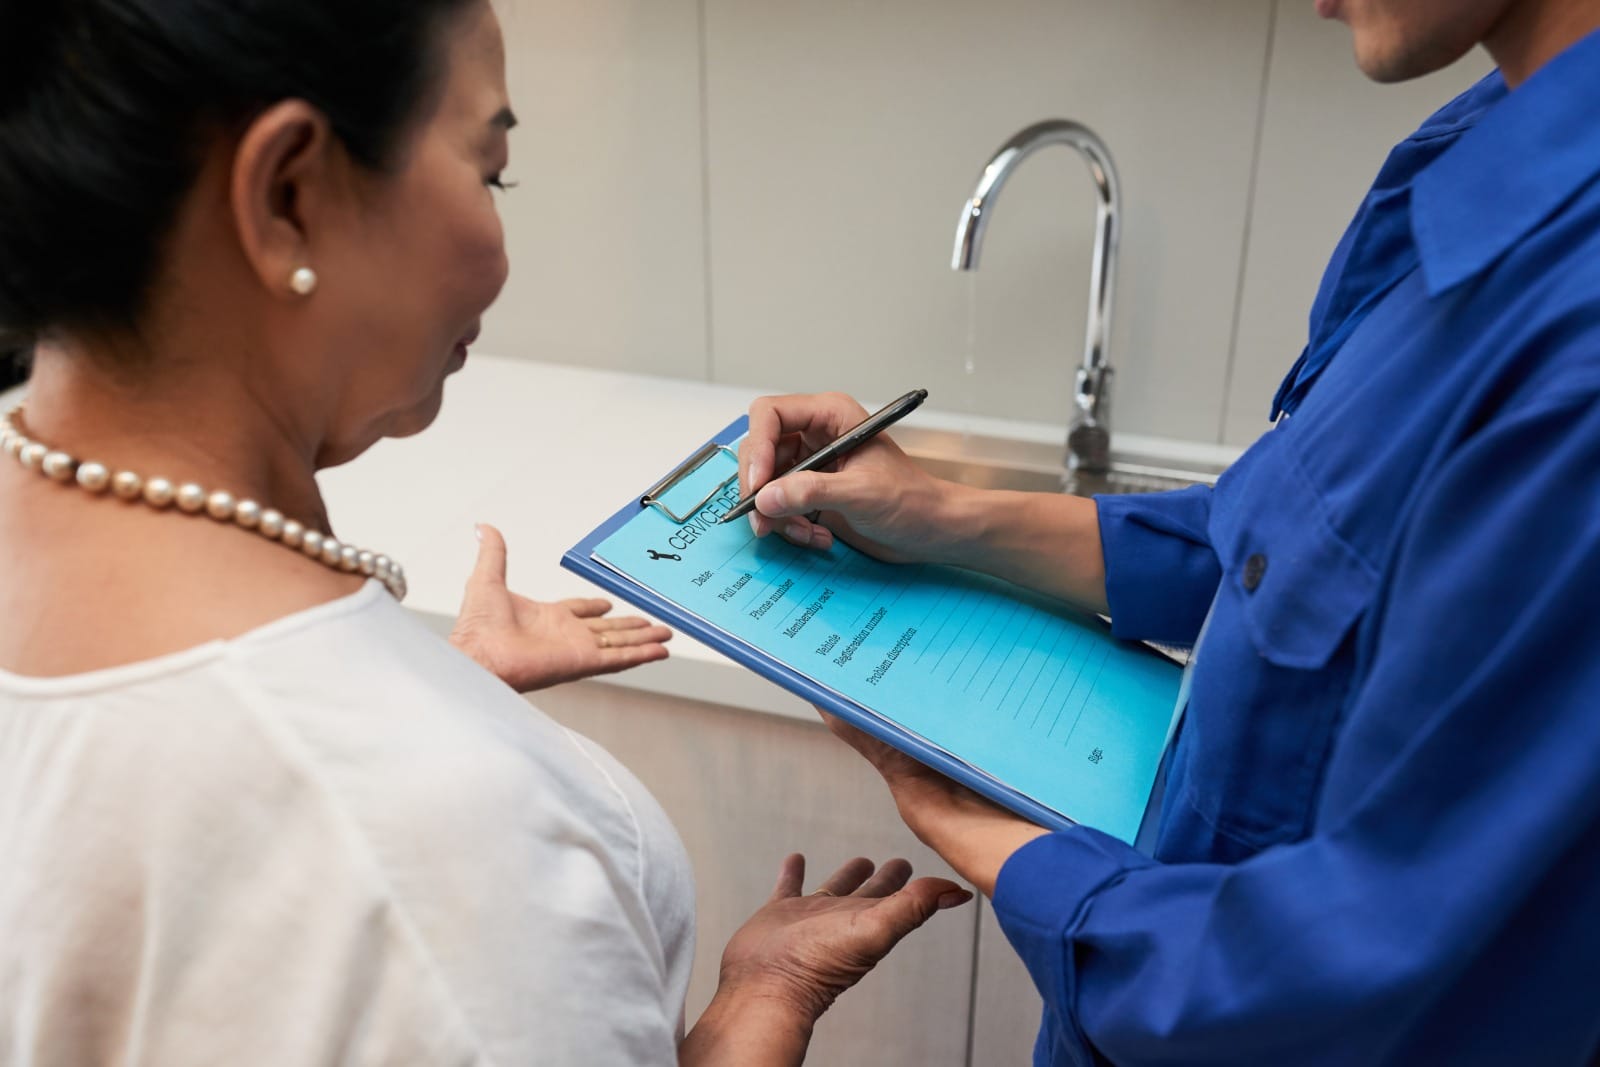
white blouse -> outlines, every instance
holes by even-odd
[[[0,1062],[8,1065],[673,1064],[693,946],[693,891],[686,853],[664,813],[633,776],[595,745],[556,724],[408,614],[374,582],[355,595],[279,620],[245,636],[134,665],[54,680],[0,674]]]

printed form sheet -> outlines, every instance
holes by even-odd
[[[794,546],[775,536],[757,540],[746,520],[718,525],[739,497],[732,483],[681,525],[649,507],[598,546],[593,557],[717,628],[1067,817],[1131,842],[1136,835],[1173,722],[1180,670],[1146,649],[1113,640],[1099,622],[1004,582],[950,567],[885,565],[837,541],[827,552]],[[666,502],[680,516],[735,472],[735,460],[721,453],[669,492]]]

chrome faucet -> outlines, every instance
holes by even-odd
[[[1111,370],[1107,359],[1120,230],[1121,196],[1119,178],[1105,143],[1080,123],[1064,120],[1050,120],[1028,127],[1007,141],[985,167],[973,196],[964,205],[957,228],[952,266],[957,271],[976,271],[985,227],[1004,183],[1021,162],[1043,146],[1059,144],[1073,147],[1085,157],[1099,197],[1084,356],[1076,376],[1073,413],[1067,440],[1067,465],[1069,469],[1101,474],[1110,468],[1109,421]]]

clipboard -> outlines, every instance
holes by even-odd
[[[1038,825],[1055,830],[1068,829],[1079,821],[916,731],[812,676],[781,657],[724,628],[600,559],[600,548],[636,520],[644,510],[653,509],[674,524],[685,524],[720,496],[727,497],[738,473],[710,482],[707,496],[698,488],[686,497],[694,506],[666,499],[719,457],[736,456],[735,445],[748,430],[748,417],[741,416],[716,434],[662,478],[616,512],[562,556],[562,566],[780,686]],[[1099,627],[1099,640],[1116,645],[1102,619],[1076,621],[1075,625]],[[1140,818],[1115,835],[1131,842]],[[1156,751],[1149,775],[1151,785],[1161,753]],[[1175,691],[1179,669],[1162,659],[1172,671],[1172,686]],[[794,553],[813,553],[817,550],[794,547]],[[1139,653],[1158,658],[1155,653],[1140,649]],[[1170,731],[1159,747],[1164,750]]]

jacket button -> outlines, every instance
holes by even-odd
[[[1242,578],[1244,589],[1251,593],[1255,592],[1263,579],[1267,569],[1268,560],[1266,556],[1258,553],[1251,556],[1246,560]]]

